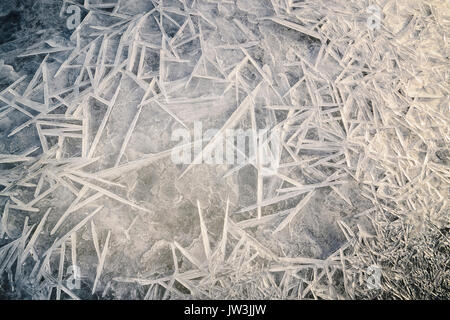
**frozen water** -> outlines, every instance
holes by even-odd
[[[10,36],[1,35],[0,52],[0,296],[45,299],[178,299],[182,298],[327,299],[369,297],[373,295],[363,281],[371,264],[381,264],[385,277],[381,297],[406,298],[449,295],[445,254],[436,256],[434,269],[447,275],[433,284],[423,284],[419,277],[401,278],[392,264],[396,256],[407,257],[411,242],[426,248],[432,237],[448,255],[449,106],[447,76],[448,54],[442,46],[449,23],[444,14],[449,5],[438,1],[375,1],[371,12],[362,1],[201,0],[123,1],[61,1],[55,16],[42,24],[42,16],[30,20],[40,30],[27,33],[29,44],[19,37],[30,24]],[[278,169],[267,176],[259,156],[246,158],[245,164],[174,163],[170,155],[177,144],[171,136],[183,129],[193,138],[199,122],[205,130],[216,129],[219,134],[199,146],[209,151],[220,145],[219,135],[230,130],[281,130],[281,151]],[[40,1],[12,11],[13,0],[0,5],[0,19],[19,26],[14,17],[28,16],[31,7],[55,11],[56,5]],[[67,7],[71,3],[81,8],[81,24],[70,32],[66,29]],[[68,281],[71,265],[81,268],[80,287],[72,287]],[[408,287],[421,285],[416,297]],[[411,268],[406,257],[400,268]]]

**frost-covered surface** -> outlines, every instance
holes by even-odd
[[[7,38],[1,46],[0,87],[0,297],[45,299],[226,299],[449,298],[449,127],[449,4],[444,1],[398,1],[166,0],[88,1],[59,3],[63,13],[53,21],[63,21],[65,6],[76,3],[82,8],[83,22],[71,35],[65,31],[37,32],[30,43]],[[282,129],[281,166],[274,175],[265,176],[258,161],[250,158],[244,166],[198,164],[183,166],[173,164],[170,155],[177,142],[171,141],[172,132],[183,127],[192,131],[197,121],[206,129]],[[381,288],[367,287],[368,267],[375,265],[382,269]],[[380,27],[369,27],[367,8],[375,4],[381,9]],[[71,288],[68,270],[75,265],[81,269],[81,288]],[[12,14],[2,3],[3,17]]]

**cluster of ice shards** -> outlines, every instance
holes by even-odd
[[[56,36],[28,47],[20,55],[42,57],[40,66],[32,77],[16,75],[10,67],[1,64],[0,68],[9,85],[0,91],[0,182],[1,188],[0,261],[1,291],[21,297],[71,299],[113,298],[178,299],[182,298],[323,299],[367,297],[374,293],[366,283],[370,265],[382,266],[384,280],[378,289],[398,298],[412,298],[419,272],[407,278],[401,271],[412,266],[391,262],[410,253],[410,244],[432,229],[439,245],[448,253],[449,128],[448,43],[448,3],[429,1],[159,0],[63,1],[61,15],[70,4],[80,7],[84,18],[69,39]],[[220,132],[203,146],[207,154],[221,141],[217,137],[228,129],[281,130],[281,150],[278,169],[268,176],[256,155],[237,165],[174,164],[170,157],[177,143],[171,140],[172,133],[183,128],[192,132],[199,121],[205,129],[218,128]],[[444,255],[435,256],[434,268],[439,277],[422,287],[431,296],[449,284]]]

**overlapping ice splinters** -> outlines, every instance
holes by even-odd
[[[70,44],[52,41],[26,51],[21,56],[46,55],[32,80],[21,77],[0,93],[0,118],[8,118],[20,114],[24,120],[7,133],[9,140],[34,127],[39,142],[16,154],[1,154],[0,164],[14,164],[2,178],[4,204],[1,225],[0,271],[9,288],[37,298],[79,298],[63,281],[66,264],[77,265],[77,239],[82,228],[90,227],[97,258],[95,279],[91,285],[93,294],[101,284],[108,253],[111,233],[103,240],[98,238],[92,218],[105,208],[96,205],[96,200],[106,197],[149,215],[151,210],[129,199],[118,190],[123,187],[115,178],[170,156],[170,148],[135,157],[127,149],[143,110],[151,106],[162,109],[180,126],[187,128],[203,114],[229,112],[221,131],[236,127],[246,121],[255,132],[263,123],[282,129],[283,154],[280,169],[271,181],[264,180],[258,159],[249,159],[248,164],[256,170],[256,204],[237,210],[239,221],[226,202],[220,215],[225,215],[221,236],[212,237],[198,205],[204,261],[175,241],[170,245],[173,256],[173,273],[160,278],[118,277],[103,285],[105,295],[113,283],[125,282],[143,286],[149,299],[170,298],[352,298],[369,295],[364,279],[367,266],[382,262],[378,245],[387,241],[383,232],[392,226],[402,229],[427,230],[429,225],[440,230],[448,228],[449,134],[448,46],[445,36],[449,32],[448,5],[440,1],[389,1],[378,4],[384,16],[380,28],[367,28],[366,6],[360,1],[215,1],[122,1],[106,4],[89,1],[79,4],[88,14],[72,35]],[[268,247],[252,235],[252,228],[263,227],[270,231],[271,242],[283,241],[277,236],[305,211],[311,200],[324,188],[359,212],[336,221],[346,239],[325,258],[287,256]],[[137,104],[129,103],[132,115],[115,153],[107,154],[107,126],[113,119],[117,98],[141,90]],[[409,289],[414,283],[402,283],[406,290],[396,290],[387,268],[384,273],[383,289],[400,298],[415,297]],[[52,202],[59,201],[54,191],[64,187],[76,197],[66,210],[51,210]],[[350,181],[359,182],[357,191],[371,202],[370,208],[359,208],[345,186]],[[92,99],[105,106],[106,110],[97,128],[92,127]],[[266,215],[265,208],[290,200],[296,200],[295,207]],[[70,216],[80,208],[89,208],[84,218],[76,220]],[[26,217],[21,228],[12,225],[12,215]],[[180,257],[190,262],[191,270],[180,270]],[[372,228],[359,223],[358,216],[372,221]],[[398,241],[406,246],[410,236],[408,232]],[[57,216],[55,224],[48,226],[48,215]],[[211,150],[218,139],[213,138],[204,150]],[[182,169],[181,176],[193,169],[192,165]],[[243,167],[229,168],[232,175]],[[65,253],[67,244],[70,248],[70,258]],[[441,241],[448,247],[448,237]]]

